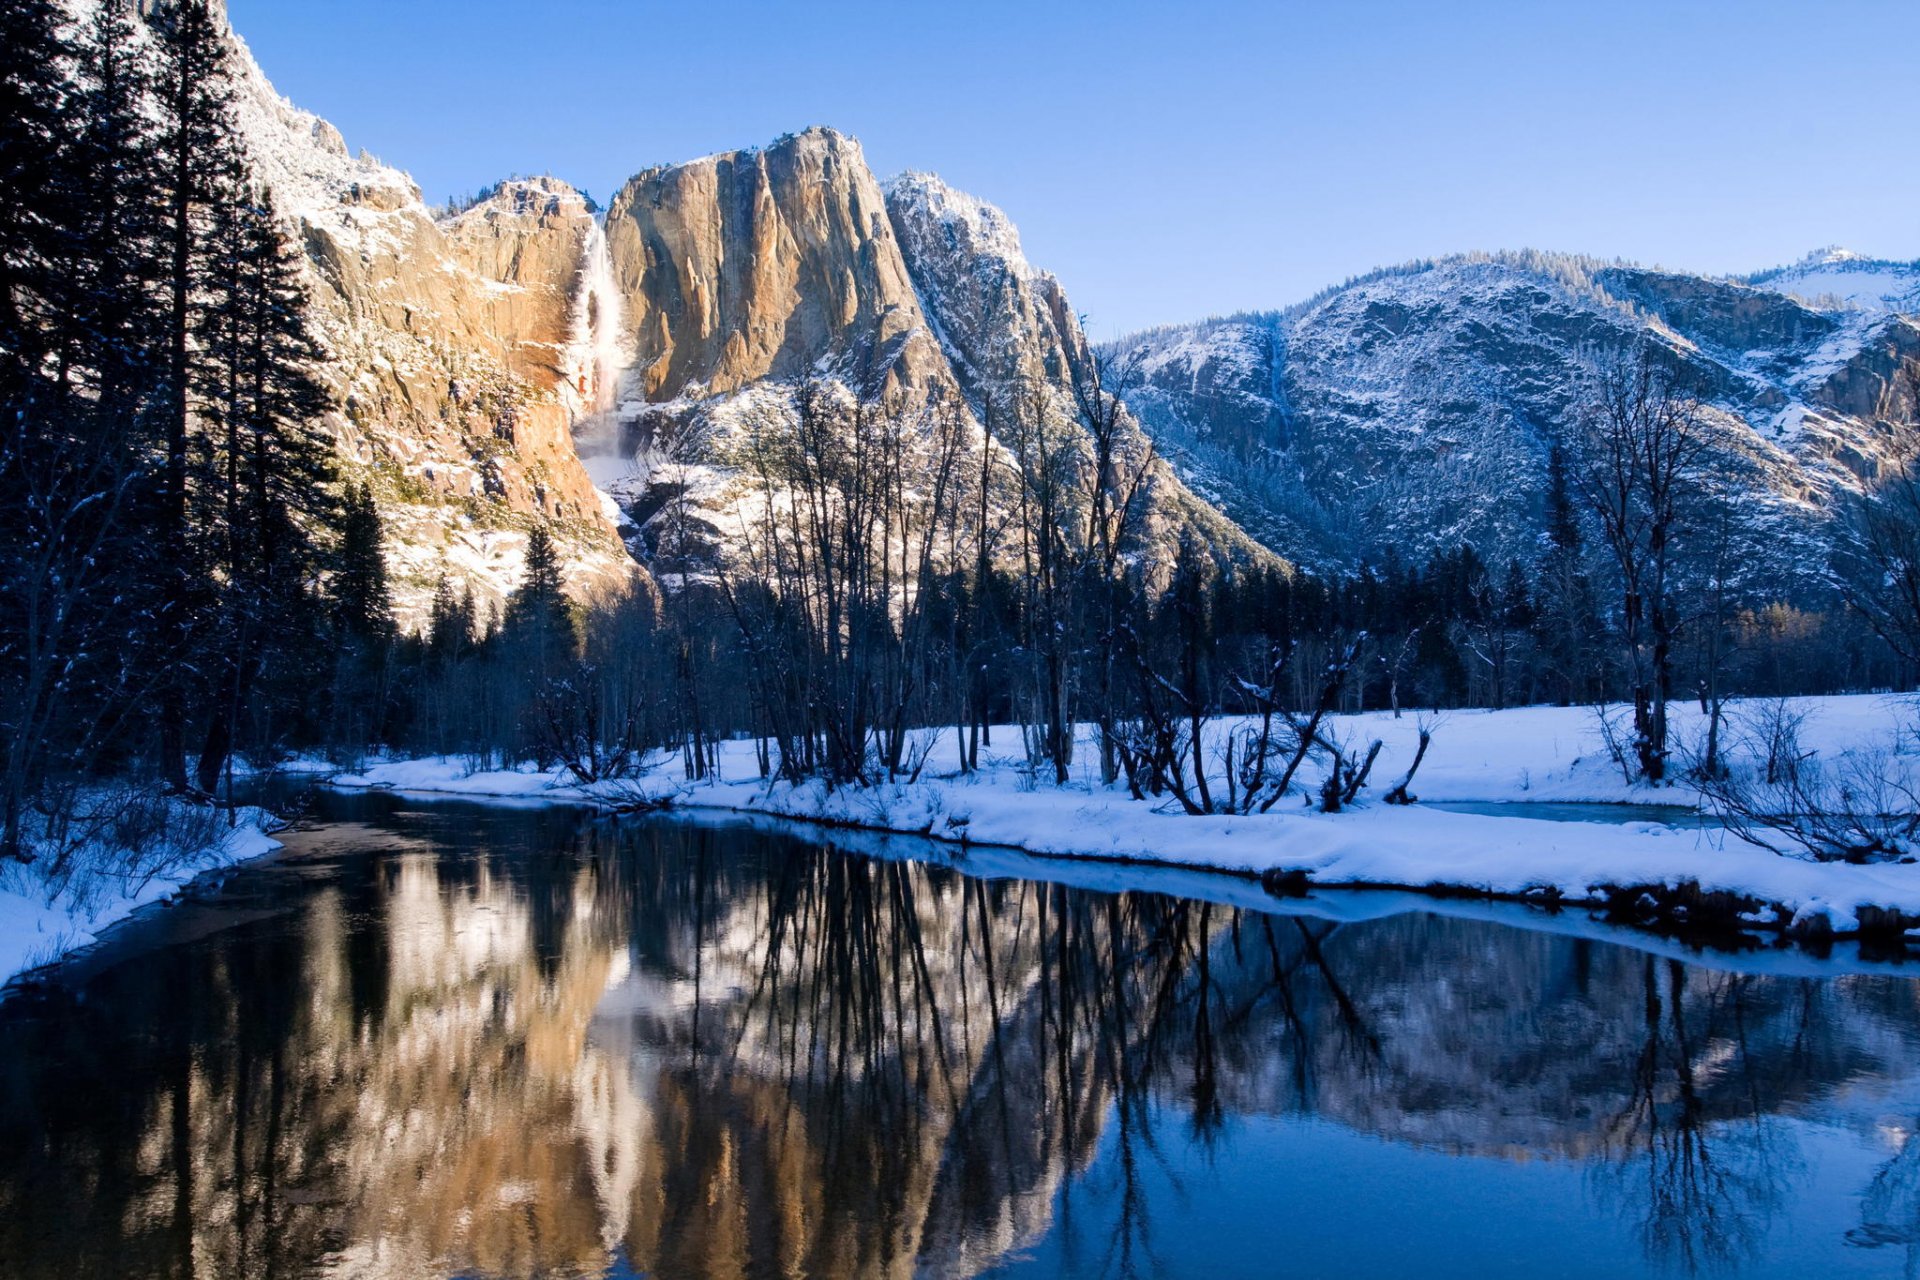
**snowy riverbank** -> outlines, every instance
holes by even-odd
[[[688,786],[672,765],[639,780],[586,786],[530,769],[471,772],[456,758],[385,762],[333,780],[339,786],[595,804],[667,801],[677,807],[728,810],[1019,849],[1036,855],[1200,868],[1246,875],[1299,872],[1315,886],[1387,886],[1595,903],[1624,888],[1687,886],[1754,901],[1746,922],[1852,933],[1871,908],[1920,918],[1920,865],[1850,866],[1783,857],[1741,841],[1712,823],[1698,828],[1643,821],[1552,821],[1501,814],[1445,812],[1432,802],[1526,803],[1695,804],[1688,788],[1629,786],[1608,754],[1596,717],[1585,709],[1529,708],[1507,711],[1451,713],[1441,723],[1412,790],[1428,804],[1392,808],[1373,802],[1327,816],[1294,801],[1265,815],[1194,817],[1166,804],[1143,803],[1092,780],[1090,749],[1067,787],[1035,782],[1022,766],[1016,731],[1002,731],[979,774],[958,776],[952,732],[936,739],[919,782],[830,791],[820,784],[770,786],[758,777],[751,742],[725,744],[719,781]],[[1803,746],[1833,755],[1875,746],[1907,760],[1901,741],[1908,704],[1901,700],[1864,696],[1800,700]],[[1416,718],[1370,714],[1340,718],[1333,731],[1349,743],[1384,742],[1370,794],[1376,796],[1404,770],[1418,740]],[[1676,731],[1683,742],[1699,730],[1684,713]]]
[[[199,876],[255,858],[281,847],[266,831],[274,824],[270,816],[258,810],[241,810],[237,824],[229,827],[225,813],[201,809],[193,815],[203,829],[176,841],[161,839],[144,843],[136,855],[101,844],[83,847],[72,856],[56,882],[49,879],[52,858],[44,857],[32,864],[0,863],[0,989],[19,974],[50,963],[95,941],[102,932],[143,907],[173,897]]]

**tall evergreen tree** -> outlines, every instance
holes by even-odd
[[[74,150],[67,123],[73,104],[69,72],[75,53],[60,11],[48,0],[0,0],[0,105],[0,228],[0,380],[10,392],[36,369],[35,357],[45,350],[55,322],[57,304],[65,300],[77,254],[78,212],[71,203],[76,194],[71,171]]]
[[[574,656],[577,644],[572,607],[565,594],[560,556],[550,533],[544,526],[536,526],[529,537],[522,583],[510,598],[502,626],[502,639],[532,662],[534,671],[545,673]]]
[[[340,521],[340,539],[330,589],[336,627],[342,635],[369,645],[385,644],[393,635],[390,591],[384,551],[383,522],[370,486],[360,483],[344,490]]]
[[[154,140],[162,205],[160,246],[166,266],[166,364],[160,408],[165,464],[159,515],[162,552],[162,599],[155,630],[162,643],[175,651],[160,710],[160,765],[166,779],[179,790],[187,787],[184,750],[190,698],[203,687],[194,653],[205,616],[205,573],[190,521],[190,451],[195,425],[193,393],[201,378],[193,336],[209,280],[209,218],[230,193],[238,144],[231,118],[230,48],[223,19],[210,0],[177,0],[150,18],[161,54],[155,97],[160,121]]]
[[[1586,554],[1565,450],[1557,444],[1550,450],[1546,512],[1547,537],[1535,593],[1536,625],[1552,680],[1553,696],[1565,705],[1593,698],[1602,686],[1598,670],[1596,600],[1585,562]]]
[[[207,621],[206,668],[214,674],[195,782],[210,792],[234,747],[238,717],[259,690],[267,702],[253,709],[264,727],[284,721],[288,705],[302,701],[299,684],[274,679],[272,634],[323,635],[326,618],[316,583],[342,523],[330,443],[317,425],[330,400],[315,371],[323,355],[308,329],[306,295],[294,252],[278,225],[270,196],[246,198],[239,173],[228,201],[217,209],[213,281],[202,344],[209,352],[200,369],[205,385],[200,453],[211,460],[195,510],[219,568],[213,583],[214,615]]]

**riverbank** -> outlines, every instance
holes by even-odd
[[[276,825],[272,816],[258,809],[241,809],[230,827],[226,811],[175,804],[164,816],[161,834],[141,842],[137,851],[116,847],[110,839],[83,844],[69,855],[56,879],[53,874],[54,856],[45,852],[32,864],[0,863],[0,989],[24,973],[53,962],[96,941],[104,931],[145,907],[174,897],[196,879],[274,851],[281,845],[267,833]]]
[[[1898,932],[1920,921],[1920,864],[1844,865],[1784,857],[1744,842],[1719,826],[1679,827],[1659,822],[1564,821],[1366,802],[1335,815],[1313,812],[1300,796],[1266,814],[1189,816],[1170,804],[1138,801],[1092,778],[1090,748],[1065,787],[1034,780],[1018,750],[1018,732],[1002,729],[975,774],[960,775],[952,732],[933,737],[919,781],[858,788],[771,784],[760,778],[750,741],[724,744],[718,780],[689,784],[670,765],[640,779],[581,786],[562,771],[472,771],[457,758],[389,761],[333,779],[334,785],[616,807],[649,804],[761,814],[831,826],[918,835],[959,844],[1001,846],[1044,857],[1192,868],[1260,878],[1277,887],[1381,887],[1606,908],[1651,923],[1684,923],[1712,915],[1737,928],[1786,929],[1804,937],[1851,936],[1865,929]],[[1583,708],[1526,708],[1452,714],[1440,722],[1412,790],[1425,800],[1523,806],[1530,803],[1695,804],[1700,798],[1686,787],[1630,786],[1608,753],[1598,718]],[[1903,762],[1904,700],[1863,696],[1796,700],[1805,748],[1834,756],[1873,745]],[[1339,718],[1330,731],[1348,743],[1383,742],[1369,795],[1378,797],[1410,764],[1419,735],[1417,718],[1371,714]],[[1731,739],[1764,709],[1754,703],[1728,726]],[[1676,730],[1682,741],[1699,728],[1682,715]]]

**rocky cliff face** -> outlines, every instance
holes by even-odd
[[[397,611],[405,625],[417,625],[439,577],[474,587],[481,600],[498,600],[517,583],[526,535],[535,524],[547,525],[567,554],[570,586],[583,595],[618,585],[635,572],[604,502],[578,461],[570,429],[593,394],[594,371],[581,362],[582,333],[575,303],[596,224],[582,196],[552,178],[502,183],[477,205],[451,217],[437,217],[408,177],[365,154],[353,156],[332,126],[280,99],[238,39],[239,119],[257,175],[295,228],[309,259],[316,325],[330,353],[328,374],[339,398],[334,430],[348,468],[371,481],[387,518]]]
[[[1142,358],[1144,381],[1129,401],[1189,478],[1258,536],[1321,569],[1342,570],[1392,551],[1415,558],[1468,541],[1490,559],[1531,556],[1541,533],[1549,449],[1574,431],[1594,362],[1626,350],[1650,332],[1670,359],[1686,366],[1711,408],[1715,429],[1741,477],[1743,507],[1781,558],[1771,569],[1818,570],[1824,523],[1834,495],[1874,474],[1900,421],[1912,418],[1892,375],[1920,349],[1920,266],[1870,262],[1832,253],[1745,281],[1727,281],[1537,254],[1464,257],[1383,272],[1349,283],[1291,310],[1168,328],[1114,344]]]
[[[792,380],[817,369],[823,359],[873,392],[924,391],[947,376],[890,225],[884,196],[852,138],[818,128],[781,140],[765,150],[729,153],[643,172],[628,182],[609,207],[607,243],[633,335],[635,387],[648,402],[725,395],[767,379]]]
[[[633,359],[623,389],[619,439],[589,465],[643,527],[671,500],[692,497],[707,556],[724,554],[727,529],[738,526],[739,478],[728,465],[732,445],[803,378],[828,378],[906,413],[936,401],[955,405],[979,432],[1031,392],[1063,423],[1075,419],[1071,384],[1092,356],[1058,281],[1027,263],[1005,214],[924,174],[909,174],[882,190],[854,140],[829,129],[810,129],[758,151],[735,152],[642,172],[610,204],[606,236]],[[1240,560],[1269,556],[1160,466],[1153,480],[1143,555],[1166,561],[1181,529],[1195,529],[1223,554]],[[641,555],[659,554],[657,535],[640,538]]]

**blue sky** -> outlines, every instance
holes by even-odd
[[[432,200],[478,188],[509,172],[553,172],[605,199],[633,171],[827,123],[859,137],[876,172],[926,168],[1005,209],[1020,227],[1029,258],[1059,275],[1098,334],[1287,302],[1377,265],[1471,249],[1547,247],[1720,273],[1761,269],[1833,242],[1882,257],[1920,258],[1920,154],[1911,109],[1920,79],[1920,3],[1862,0],[1809,3],[1268,3],[1001,3],[775,3],[630,0],[228,0],[232,19],[282,93],[337,123],[349,141],[412,173]]]

